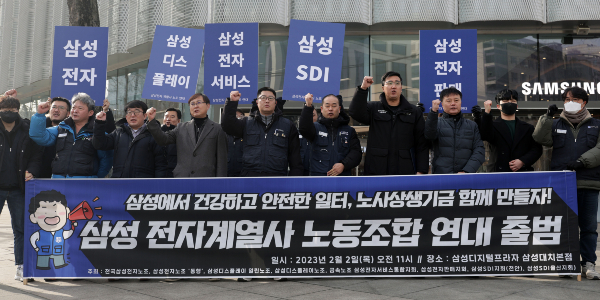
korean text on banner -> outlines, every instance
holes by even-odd
[[[290,26],[283,91],[283,100],[304,101],[304,96],[308,93],[314,94],[314,102],[321,102],[324,95],[331,94],[339,95],[341,75],[345,28],[345,24],[329,23],[295,20],[291,20]]]
[[[163,26],[157,25],[156,28],[149,62],[142,94],[142,98],[186,103],[188,98],[196,93],[196,88],[202,56],[204,41],[204,29],[197,29]]]
[[[51,97],[63,97],[69,99],[74,95],[81,92],[86,93],[95,101],[96,105],[102,105],[106,91],[106,83],[108,48],[108,27],[89,27],[67,26],[55,26],[52,74],[51,91]]]
[[[462,93],[461,113],[470,112],[471,107],[477,104],[477,30],[473,29],[466,30],[420,30],[420,101],[427,108],[426,112],[430,112],[432,100],[440,99],[440,93],[443,89],[454,87]]]
[[[75,185],[71,179],[33,180],[26,183],[24,276],[48,278],[73,277],[127,277],[131,278],[200,277],[352,277],[471,276],[564,274],[577,275],[580,271],[575,172],[491,173],[452,175],[340,177],[326,178],[313,177],[245,178],[137,179],[80,179]]]
[[[258,78],[258,23],[228,23],[226,24],[206,24],[206,41],[204,65],[204,93],[210,98],[212,103],[220,104],[225,102],[231,91],[238,91],[242,94],[239,104],[249,104],[256,94]]]

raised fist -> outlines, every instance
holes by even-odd
[[[313,101],[313,97],[314,98],[312,94],[309,93],[305,95],[305,98],[306,106],[312,106]]]
[[[482,108],[478,105],[476,105],[472,107],[471,112],[474,118],[477,119],[481,117]]]
[[[554,117],[552,116],[558,112],[558,107],[554,104],[553,104],[549,106],[547,112],[547,116],[550,117]]]
[[[236,102],[240,100],[241,96],[241,95],[242,94],[237,91],[232,91],[230,94],[230,100],[232,101],[236,101]]]
[[[49,110],[51,106],[51,98],[48,97],[48,100],[45,102],[41,103],[38,105],[37,112],[40,114],[46,114]]]
[[[96,114],[96,120],[102,121],[106,121],[106,113],[103,111],[102,111]]]
[[[425,109],[423,103],[419,102],[420,103],[416,103],[418,104],[416,105],[418,109],[420,109],[422,113],[426,110]]]
[[[11,89],[7,91],[3,94],[6,96],[15,97],[17,96],[17,91],[15,89]]]
[[[102,111],[107,112],[108,112],[110,105],[110,101],[109,103],[108,99],[104,99],[102,109]]]
[[[438,112],[440,104],[441,104],[441,101],[438,99],[432,101],[432,111],[434,112]]]
[[[156,115],[156,110],[153,106],[146,111],[147,115],[148,122],[149,122],[155,119]]]
[[[486,100],[484,103],[485,112],[489,114],[491,111],[492,105],[492,101],[490,100]]]
[[[367,89],[372,85],[374,81],[373,82],[373,77],[369,76],[365,76],[361,85],[361,89],[367,90],[365,89]]]

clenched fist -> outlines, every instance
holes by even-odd
[[[441,104],[441,101],[438,99],[432,101],[432,111],[434,112],[438,112],[440,104]]]
[[[486,113],[489,114],[491,111],[492,105],[492,101],[490,100],[486,100],[484,103],[484,108]]]
[[[102,109],[102,111],[107,112],[108,112],[110,105],[110,103],[108,99],[104,99]]]
[[[374,83],[373,78],[374,77],[369,76],[365,76],[361,85],[361,89],[367,90],[365,89],[367,89]]]
[[[241,96],[241,95],[242,94],[237,91],[232,91],[230,94],[230,100],[232,101],[236,101],[236,102],[240,100]]]
[[[48,100],[45,102],[41,103],[38,105],[37,112],[40,114],[46,114],[49,110],[51,106],[51,98],[48,97]]]
[[[103,111],[102,111],[96,114],[96,120],[102,121],[106,121],[106,113]]]
[[[312,94],[309,93],[305,95],[305,98],[306,106],[310,107],[311,105],[312,107],[313,99],[314,98]]]
[[[156,110],[153,106],[146,111],[147,115],[148,122],[149,122],[155,119],[156,115]]]
[[[11,89],[7,91],[3,94],[6,96],[15,97],[17,96],[17,91],[15,89]]]

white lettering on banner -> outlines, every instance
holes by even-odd
[[[522,89],[522,93],[527,96],[530,95],[561,95],[567,88],[576,86],[584,89],[589,95],[600,93],[600,82],[596,83],[597,82],[560,82],[562,83],[554,82],[546,82],[542,83],[538,82],[533,82],[533,88],[532,83],[528,82],[523,82],[521,85]]]
[[[67,45],[63,47],[66,51],[65,53],[65,57],[78,57],[78,52],[79,48],[81,45],[79,42],[79,40],[75,40],[75,41],[73,44],[71,40],[68,40]]]
[[[90,68],[92,69],[82,69],[78,70],[82,73],[81,79],[80,77],[80,82],[82,82],[85,80],[89,82],[90,84],[90,86],[94,86],[94,78],[98,77],[97,76],[95,73],[95,68]]]
[[[319,53],[323,55],[330,55],[332,52],[333,41],[333,37],[329,37],[327,40],[325,37],[321,37],[319,42],[315,45],[319,47]],[[306,53],[310,54],[313,50],[313,44],[317,41],[312,34],[307,40],[307,36],[303,36],[302,40],[298,43],[300,46],[300,53]]]
[[[435,70],[437,71],[437,75],[446,75],[449,73],[454,72],[458,75],[460,75],[460,69],[462,69],[462,66],[460,65],[460,61],[454,62],[442,61],[440,62],[435,62],[436,65]],[[450,68],[448,68],[448,65],[450,65]]]
[[[220,37],[218,38],[220,42],[220,46],[229,46],[231,36],[229,32],[223,33],[225,32],[221,33]]]
[[[436,97],[440,97],[440,92],[449,87],[454,87],[460,91],[461,91],[462,86],[461,83],[453,83],[449,84],[444,83],[440,84],[435,84],[435,88],[434,90],[436,94]]]
[[[328,82],[329,68],[330,67],[324,67],[324,72],[319,67],[315,66],[311,66],[310,69],[310,79],[308,73],[303,70],[309,69],[307,68],[309,67],[305,65],[302,65],[298,66],[297,71],[302,75],[297,75],[296,78],[300,80],[305,80],[309,77],[309,81],[319,81],[322,77],[324,82]]]
[[[213,82],[212,81],[211,86],[219,86],[222,90],[224,86],[227,87],[231,87],[235,90],[239,87],[250,87],[250,81],[243,75],[241,79],[238,82],[237,77],[237,75],[227,76],[222,76],[224,75],[216,76],[215,74]],[[245,83],[246,84],[241,84],[241,83]]]
[[[95,40],[91,43],[91,45],[89,41],[86,41],[84,47],[82,47],[82,50],[89,50],[84,52],[84,56],[87,58],[93,58],[96,56],[97,46],[97,40]]]
[[[457,40],[452,39],[449,45],[446,39],[442,39],[441,41],[439,38],[434,46],[436,49],[436,53],[446,53],[446,47],[448,46],[450,49],[452,53],[460,53],[461,51],[461,39],[457,39]]]
[[[63,70],[65,73],[62,77],[64,80],[65,78],[65,85],[77,85],[78,75],[78,68],[63,68]],[[73,80],[73,82],[69,82],[69,78]]]
[[[562,216],[544,216],[544,218],[537,216],[533,217],[533,226],[528,226],[531,222],[528,216],[507,216],[507,219],[503,221],[504,226],[502,229],[502,238],[501,245],[559,245],[560,243],[561,228]],[[533,231],[533,239],[530,243],[529,238]]]
[[[432,243],[432,246],[454,246],[465,245],[486,246],[490,245],[491,230],[493,217],[467,218],[456,218],[452,220],[443,217],[433,220],[431,227],[431,231],[434,235]],[[473,223],[477,223],[476,236],[475,240],[469,240],[469,224]],[[449,233],[452,233],[450,241],[441,241],[442,237]],[[442,228],[440,229],[440,224]]]
[[[219,54],[219,58],[218,62],[220,63],[220,67],[229,67],[238,63],[239,67],[243,67],[243,61],[245,60],[243,57],[243,53],[239,53],[241,54],[232,54],[234,55],[228,54]],[[230,59],[233,58],[233,60]]]
[[[186,49],[190,47],[189,46],[191,41],[191,36],[185,37],[184,35],[180,40],[178,35],[174,35],[176,36],[174,38],[171,34],[167,40],[167,47],[177,47],[177,43],[179,40],[180,46],[180,48]]]
[[[163,63],[168,64],[170,64],[170,67],[176,66],[181,67],[187,67],[186,63],[187,63],[182,55],[179,59],[175,60],[176,57],[175,54],[165,54],[163,59]]]
[[[101,226],[97,226],[100,221],[95,221],[89,220],[85,225],[78,236],[82,238],[81,249],[106,249],[110,238],[111,242],[111,248],[116,249],[134,249],[137,245],[137,239],[139,225],[140,221],[118,221],[113,225],[111,225],[111,221],[101,221]]]

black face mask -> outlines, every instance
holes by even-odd
[[[517,109],[518,105],[515,103],[503,103],[505,104],[501,104],[501,110],[504,114],[509,115],[514,115]]]
[[[0,119],[6,123],[12,123],[16,121],[19,117],[19,116],[18,112],[6,111],[2,112],[0,112]]]

